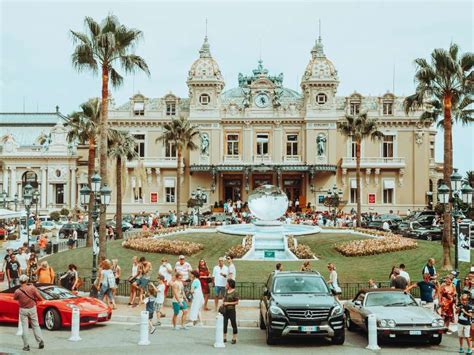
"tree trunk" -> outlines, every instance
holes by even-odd
[[[95,138],[91,138],[89,141],[88,164],[88,180],[89,188],[91,188],[91,177],[93,176],[95,169],[95,151],[96,147]],[[94,196],[91,190],[89,205],[88,203],[88,228],[86,244],[88,247],[92,247],[93,233],[93,222],[92,213],[94,202]]]
[[[122,236],[122,158],[119,156],[117,156],[116,163],[116,238],[121,240]]]
[[[102,180],[101,185],[108,184],[107,153],[107,134],[108,126],[107,122],[108,116],[108,89],[109,73],[107,64],[102,65],[102,88],[101,109],[100,126],[99,124],[100,136],[100,175]],[[103,207],[100,212],[99,235],[99,245],[100,249],[99,254],[99,260],[106,255],[106,212]]]
[[[444,183],[450,188],[451,186],[451,182],[450,178],[453,169],[452,164],[452,133],[451,110],[451,96],[444,96],[443,104],[444,114],[444,153],[443,176]],[[452,205],[450,201],[445,207],[443,218],[444,222],[443,227],[443,236],[442,240],[443,250],[443,259],[442,268],[446,270],[452,269],[451,257],[450,252],[453,244],[452,233],[451,211]]]
[[[180,185],[181,165],[181,159],[182,153],[181,149],[178,144],[177,147],[177,171],[176,192],[176,203],[177,209],[176,207],[177,221],[177,225],[180,226],[180,201],[181,189]]]
[[[356,192],[357,214],[357,226],[361,228],[361,199],[360,180],[360,172],[361,144],[360,142],[356,142]]]

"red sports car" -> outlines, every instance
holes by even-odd
[[[35,284],[42,298],[37,304],[38,319],[40,324],[45,326],[49,330],[56,330],[62,327],[71,327],[72,309],[76,307],[80,309],[80,326],[89,325],[110,320],[112,313],[112,309],[103,302],[95,298],[89,297],[83,297],[75,295],[66,289],[55,285],[47,284]],[[13,299],[13,295],[18,286],[0,292],[0,322],[17,323],[19,316],[19,306],[17,301]]]

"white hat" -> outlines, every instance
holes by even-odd
[[[29,277],[26,275],[21,275],[19,278],[20,283],[27,283],[29,281]]]

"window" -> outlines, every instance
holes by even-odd
[[[227,134],[227,155],[239,155],[239,135],[234,133],[230,134]]]
[[[327,101],[327,95],[323,93],[318,93],[316,97],[316,102],[321,105],[326,103]]]
[[[202,94],[201,96],[200,94],[199,101],[201,105],[208,105],[210,102],[210,96],[207,94]]]
[[[268,151],[269,147],[268,148],[269,140],[269,135],[266,133],[256,134],[257,150],[257,155],[268,155]]]
[[[352,158],[356,158],[357,154],[357,146],[356,142],[353,141],[351,137],[351,142],[350,153]]]
[[[133,135],[136,141],[135,151],[137,152],[138,156],[142,158],[145,157],[145,135],[143,134],[135,134]]]
[[[393,115],[393,102],[383,102],[383,115]]]
[[[433,159],[435,158],[435,142],[431,141],[430,144],[430,158]]]
[[[356,101],[351,101],[350,104],[350,113],[351,115],[355,115],[359,114],[360,110],[360,102]]]
[[[353,204],[357,203],[357,183],[355,179],[351,179],[350,182],[350,203]]]
[[[64,184],[56,184],[55,187],[55,203],[58,204],[64,204]]]
[[[395,184],[394,180],[384,180],[383,185],[383,203],[386,204],[393,204],[394,202],[394,194]]]
[[[384,158],[393,158],[394,156],[394,138],[396,138],[392,135],[385,135],[383,139],[383,151],[382,153]]]
[[[172,142],[168,142],[170,143],[165,144],[165,157],[177,157],[177,155],[176,144]]]
[[[133,112],[135,116],[144,116],[144,102],[134,102],[133,108]]]
[[[174,102],[169,102],[167,103],[166,104],[166,116],[175,116],[176,114],[176,103]]]
[[[143,193],[142,188],[143,187],[139,186],[134,189],[134,201],[140,203],[144,202],[143,201]]]
[[[175,201],[175,187],[167,187],[165,188],[166,202],[170,203],[174,203]]]
[[[288,135],[287,136],[286,151],[286,155],[289,156],[294,156],[298,155],[298,135],[296,134],[290,134]]]

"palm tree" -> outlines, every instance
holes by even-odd
[[[93,98],[80,105],[81,111],[73,113],[66,118],[66,124],[69,128],[67,139],[69,143],[73,143],[88,144],[88,183],[91,187],[91,177],[93,176],[95,169],[96,147],[96,141],[99,134],[99,128],[101,109],[101,102],[99,98]],[[92,246],[93,230],[93,224],[88,222],[87,246]],[[88,210],[88,220],[92,222],[92,213],[94,201],[92,193],[91,194]]]
[[[404,107],[407,115],[410,110],[422,107],[426,104],[431,104],[438,112],[443,111],[444,145],[444,155],[443,178],[446,185],[450,186],[450,178],[453,168],[452,128],[453,120],[459,120],[466,123],[472,122],[472,96],[474,92],[474,79],[472,71],[474,64],[474,54],[469,52],[459,56],[459,47],[455,44],[451,44],[448,50],[442,49],[433,50],[430,63],[424,58],[415,59],[416,69],[415,78],[416,88],[415,93],[405,98]],[[452,269],[450,252],[452,243],[451,224],[451,203],[444,211],[443,243],[443,269]]]
[[[115,217],[116,223],[116,235],[118,239],[122,239],[122,197],[123,183],[122,174],[124,167],[124,160],[130,160],[138,156],[136,149],[136,142],[134,137],[129,132],[112,129],[109,129],[108,156],[116,161],[116,213]]]
[[[170,122],[164,124],[163,127],[164,131],[160,137],[156,141],[161,141],[166,145],[171,144],[175,146],[177,151],[177,174],[176,197],[176,206],[177,204],[176,212],[178,225],[180,225],[180,185],[179,176],[181,172],[182,155],[185,150],[194,150],[198,148],[197,144],[194,141],[199,134],[198,127],[190,124],[188,120],[183,117],[174,119]]]
[[[465,180],[465,181],[469,186],[474,187],[474,171],[472,170],[468,171],[466,171]]]
[[[108,184],[107,155],[107,129],[109,89],[109,82],[115,87],[119,87],[123,82],[123,78],[114,66],[118,63],[126,73],[132,73],[139,69],[150,75],[149,69],[144,59],[130,52],[143,35],[139,29],[128,28],[119,22],[118,18],[109,14],[100,24],[90,17],[85,18],[86,33],[71,31],[73,42],[77,44],[72,55],[72,64],[78,71],[89,70],[96,74],[100,69],[102,86],[101,95],[101,116],[99,129],[100,135],[100,147],[99,151],[100,157],[100,175],[104,185]],[[104,246],[104,249],[100,248],[100,256],[104,256],[106,252],[105,248],[106,214],[105,210],[100,211],[99,239]]]
[[[351,137],[353,142],[356,144],[356,185],[357,221],[357,226],[361,227],[361,198],[360,193],[361,189],[360,184],[360,170],[361,148],[362,141],[367,138],[369,138],[373,140],[382,138],[384,136],[382,132],[378,130],[378,120],[368,118],[367,112],[363,112],[356,116],[348,115],[344,116],[346,121],[342,122],[338,122],[338,130],[347,137]]]

